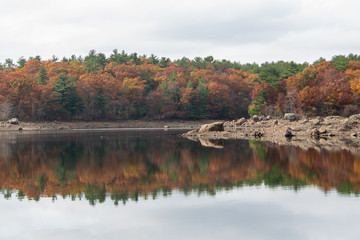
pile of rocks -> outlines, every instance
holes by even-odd
[[[198,130],[194,130],[185,134],[185,136],[200,137],[210,139],[260,139],[269,141],[273,141],[287,138],[296,139],[313,139],[315,140],[333,138],[353,138],[355,137],[360,139],[360,114],[354,115],[347,118],[338,116],[318,117],[312,118],[302,117],[301,119],[293,113],[286,113],[283,118],[278,118],[274,119],[270,116],[266,117],[262,116],[254,116],[249,119],[242,118],[231,121],[223,122],[218,122],[204,125]]]

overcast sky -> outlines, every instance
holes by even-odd
[[[360,7],[360,1],[356,0],[184,0],[178,1],[166,0],[53,0],[19,0],[2,2],[0,10],[0,61],[2,62],[7,58],[17,59],[22,56],[26,57],[40,55],[44,60],[54,55],[61,57],[75,55],[87,55],[92,48],[109,56],[113,49],[124,50],[129,53],[136,52],[141,55],[153,53],[158,56],[176,59],[185,56],[191,58],[198,56],[203,57],[211,55],[218,59],[227,59],[243,63],[273,61],[281,60],[312,63],[320,57],[324,57],[329,60],[335,55],[354,53],[359,55],[360,43],[360,22],[358,18]]]

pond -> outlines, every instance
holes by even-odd
[[[0,134],[0,183],[2,196],[0,200],[0,238],[9,239],[153,239],[323,239],[355,239],[360,233],[357,222],[360,216],[360,154],[348,151],[331,151],[319,149],[302,149],[298,147],[277,145],[269,142],[234,140],[217,142],[214,147],[206,147],[197,142],[177,136],[184,130],[130,130],[113,129],[98,131],[5,132]]]

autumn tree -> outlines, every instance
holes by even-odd
[[[337,68],[335,68],[333,64],[329,62],[321,62],[321,63],[311,66],[305,69],[300,73],[287,79],[287,84],[288,92],[293,91],[296,95],[297,111],[301,111],[307,114],[320,114],[324,115],[331,114],[341,114],[342,110],[341,106],[347,105],[351,103],[351,93],[349,81],[344,78],[345,74]]]
[[[10,79],[9,82],[11,90],[9,94],[9,98],[11,103],[14,107],[15,115],[16,116],[22,119],[26,119],[30,120],[31,116],[31,110],[33,98],[34,82],[29,80],[27,75],[13,72],[9,76]]]
[[[90,74],[85,74],[80,77],[79,81],[76,82],[77,91],[83,100],[84,105],[83,114],[86,120],[98,120],[106,118],[107,100],[108,100],[105,93],[105,86],[112,78],[111,74],[104,73],[100,74],[88,73]]]

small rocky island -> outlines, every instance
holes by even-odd
[[[190,140],[200,141],[204,146],[215,147],[221,147],[223,140],[230,139],[234,139],[257,140],[274,142],[280,144],[295,145],[306,149],[311,148],[323,148],[333,150],[348,149],[352,151],[356,151],[360,150],[360,114],[354,115],[347,118],[338,116],[319,117],[309,118],[305,117],[300,119],[294,114],[285,114],[283,118],[272,119],[270,116],[266,117],[261,117],[255,116],[249,119],[242,118],[237,120],[222,122],[218,122],[202,125],[200,129],[190,131],[182,135]]]

